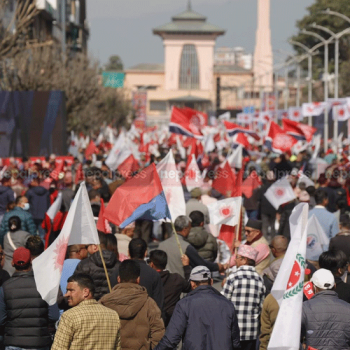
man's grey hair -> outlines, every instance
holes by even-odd
[[[178,216],[175,221],[174,224],[176,232],[181,232],[181,231],[189,226],[191,222],[191,219],[188,217],[184,215],[180,215],[182,216]]]

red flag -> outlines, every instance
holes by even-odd
[[[290,152],[291,148],[297,143],[296,139],[290,135],[286,133],[286,131],[281,129],[279,125],[272,121],[269,126],[269,129],[267,135],[265,139],[265,145],[272,151],[278,153],[283,153]]]
[[[132,154],[124,160],[118,167],[118,172],[126,179],[127,179],[133,176],[131,175],[140,168],[139,164]]]
[[[50,177],[56,181],[59,179],[59,174],[63,171],[64,165],[64,161],[61,159],[56,161],[56,166],[54,170],[50,173]]]
[[[106,234],[110,234],[112,231],[112,230],[109,224],[108,219],[107,221],[104,217],[105,208],[104,201],[101,197],[101,205],[97,223],[97,230],[102,232]]]
[[[304,139],[308,142],[310,142],[311,141],[314,134],[317,130],[317,128],[315,128],[306,124],[296,122],[296,121],[291,120],[284,118],[283,120],[282,118],[283,127],[284,131],[288,134],[296,138],[297,139]]]
[[[218,239],[223,240],[228,246],[230,250],[231,251],[232,251],[232,247],[233,241],[235,237],[235,233],[236,227],[232,226],[227,226],[229,225],[222,224],[220,229],[220,233],[219,234]]]
[[[97,147],[96,149],[96,145],[93,140],[91,140],[88,146],[85,151],[85,158],[87,158],[93,154],[96,153]]]
[[[212,188],[214,189],[226,197],[231,197],[235,196],[233,194],[235,191],[234,186],[235,188],[236,179],[235,175],[227,161],[226,161],[223,167],[219,167],[216,172],[215,177],[212,184]]]
[[[245,196],[246,198],[250,198],[252,195],[254,190],[259,187],[261,186],[261,181],[256,171],[252,171],[248,177],[243,181],[242,188],[242,192]]]
[[[234,190],[232,196],[234,197],[238,197],[242,196],[242,189],[244,169],[244,163],[242,167],[240,170],[239,169],[237,176],[236,174],[236,179],[234,187]]]
[[[235,141],[235,142],[240,144],[245,148],[249,148],[250,146],[250,144],[248,140],[246,135],[242,133],[238,133],[236,138]]]
[[[201,115],[194,114],[195,111],[188,108],[182,108],[173,107],[169,127],[169,131],[173,133],[180,134],[191,137],[202,138],[203,136],[199,129],[202,127],[201,120],[204,117]]]
[[[75,178],[75,183],[76,185],[80,183],[80,182],[84,180],[84,174],[83,170],[82,165],[80,162],[79,164],[76,171]]]

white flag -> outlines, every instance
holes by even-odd
[[[307,259],[314,261],[318,261],[319,256],[326,250],[328,249],[329,243],[329,239],[325,233],[323,229],[315,215],[313,215],[308,219],[307,236],[307,251],[306,255]]]
[[[185,182],[187,189],[189,192],[193,189],[197,187],[201,188],[203,184],[203,180],[198,165],[196,161],[195,155],[192,155],[192,158],[190,163],[188,167],[185,172]]]
[[[258,117],[258,122],[266,124],[272,121],[273,119],[274,112],[272,111],[262,111],[264,112],[259,112]]]
[[[319,133],[318,135],[314,135],[313,140],[313,144],[315,147],[312,157],[313,160],[317,160],[316,159],[318,155],[321,144],[321,136]]]
[[[254,117],[255,116],[251,113],[238,113],[236,118],[238,123],[248,124],[252,122]]]
[[[297,184],[299,185],[300,181],[301,182],[305,183],[306,187],[313,186],[315,186],[315,184],[309,177],[302,173],[303,174],[300,174]]]
[[[170,150],[165,158],[160,162],[156,166],[159,177],[162,184],[163,189],[173,222],[178,216],[182,215],[186,215],[186,207],[183,189],[178,170],[177,172],[175,161],[173,155],[172,150]]]
[[[303,103],[302,108],[302,113],[304,117],[308,117],[319,116],[323,113],[324,113],[326,106],[327,108],[327,103],[325,102],[314,102],[312,103]]]
[[[178,135],[177,134],[176,139],[177,147],[179,152],[182,159],[186,159],[186,150],[182,145],[181,141]]]
[[[281,350],[299,350],[300,346],[301,319],[302,311],[304,278],[306,263],[306,248],[307,230],[308,204],[302,203],[295,207],[290,218],[291,234],[291,240],[272,289],[271,293],[279,303],[280,307],[270,340],[268,346],[268,350],[276,349]]]
[[[238,146],[227,159],[228,162],[231,167],[232,168],[236,168],[240,169],[242,168],[243,154],[243,146],[239,144]]]
[[[333,120],[344,121],[348,120],[350,116],[349,109],[350,108],[346,105],[334,105],[332,111]]]
[[[60,234],[52,244],[38,257],[32,262],[35,281],[37,289],[43,299],[51,306],[56,303],[60,280],[64,261],[68,245],[79,244],[99,244],[99,240],[97,230],[92,211],[87,191],[84,182],[82,182],[71,206]]]
[[[222,114],[217,118],[220,120],[229,120],[231,117],[231,115],[229,111],[226,112]]]
[[[292,187],[289,182],[286,178],[282,178],[269,187],[270,188],[266,191],[265,196],[271,204],[276,210],[280,207],[279,206],[290,201],[291,201],[296,198]]]
[[[109,154],[105,162],[108,167],[112,170],[116,170],[120,164],[122,164],[125,160],[127,158],[132,154],[130,147],[128,147],[128,140],[125,136],[124,133],[121,133]]]
[[[204,137],[204,151],[207,153],[214,151],[215,149],[214,134],[210,133]]]
[[[49,218],[53,221],[55,217],[60,209],[62,204],[62,194],[63,193],[59,192],[56,199],[49,208],[46,213]]]
[[[302,110],[300,107],[289,107],[288,112],[288,118],[293,121],[299,122],[302,121],[303,117]]]
[[[209,212],[210,218],[210,222],[215,225],[218,224],[224,224],[230,226],[236,226],[240,220],[240,216],[242,201],[242,197],[233,197],[229,198],[208,204],[207,205]]]

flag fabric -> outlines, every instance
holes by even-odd
[[[306,186],[306,187],[313,186],[314,188],[315,184],[309,177],[302,173],[299,176],[299,178],[297,184],[298,185],[302,182],[304,182]]]
[[[261,111],[263,112],[259,112],[258,117],[258,122],[265,124],[266,124],[270,123],[273,119],[274,112],[272,111]]]
[[[220,115],[219,115],[218,119],[221,120],[229,120],[231,117],[231,115],[229,111],[228,111],[224,113]]]
[[[169,125],[169,131],[173,133],[201,139],[203,136],[200,130],[203,116],[200,114],[194,113],[193,110],[186,108],[179,108],[174,106],[172,109],[171,119]]]
[[[288,180],[285,177],[277,181],[269,187],[265,194],[265,196],[271,204],[276,210],[280,207],[279,206],[290,201],[291,201],[296,198],[292,187]]]
[[[253,121],[254,117],[252,113],[238,113],[236,118],[238,123],[246,124],[250,124]]]
[[[239,144],[237,148],[227,157],[227,161],[229,164],[231,168],[236,168],[240,169],[242,168],[243,156],[243,149],[242,145]]]
[[[50,174],[51,179],[58,181],[61,175],[59,175],[63,172],[64,166],[64,160],[62,159],[58,159],[60,160],[56,160],[56,164],[55,168]]]
[[[277,113],[277,118],[278,120],[282,120],[284,118],[288,118],[288,110],[278,110]]]
[[[233,242],[235,238],[236,231],[235,227],[223,224],[222,224],[220,228],[219,236],[217,238],[220,240],[224,241],[227,245],[229,248],[231,252],[232,250]],[[237,238],[237,240],[241,241],[241,239]]]
[[[210,218],[210,222],[215,225],[218,224],[224,224],[228,226],[236,226],[239,222],[240,218],[240,214],[242,202],[242,197],[233,197],[211,203],[207,205],[209,213]]]
[[[176,168],[176,166],[172,150],[170,150],[167,155],[167,156],[163,158],[161,162],[158,163],[156,167],[163,189],[168,206],[170,211],[171,217],[175,220],[178,216],[182,215],[186,215],[186,207],[183,189],[180,179],[180,175]]]
[[[269,126],[266,137],[265,138],[265,144],[268,149],[276,153],[283,153],[290,152],[291,148],[297,143],[296,139],[290,135],[288,135],[285,131],[281,129],[279,125],[272,121]]]
[[[93,154],[96,153],[96,145],[94,141],[92,140],[90,140],[90,142],[85,151],[85,158],[87,158]]]
[[[334,105],[332,109],[332,114],[333,120],[344,121],[348,120],[350,116],[350,114],[349,107],[346,105]]]
[[[40,255],[32,262],[35,281],[37,289],[43,299],[50,305],[56,303],[62,270],[68,245],[79,244],[100,244],[99,239],[86,187],[84,182],[81,183],[78,191],[73,201],[67,216],[60,234],[52,244]]]
[[[52,222],[59,211],[61,207],[62,203],[62,194],[63,193],[59,192],[55,200],[49,208],[46,213],[46,214],[50,219]]]
[[[126,158],[127,159],[132,153],[132,152],[129,146],[128,148],[128,140],[124,133],[122,131],[118,137],[118,138],[105,161],[106,165],[112,170],[116,170],[120,164],[122,164]]]
[[[180,139],[179,135],[176,135],[176,142],[177,148],[180,154],[182,159],[185,159],[186,157],[186,150],[183,146]]]
[[[329,239],[323,229],[315,215],[313,215],[308,219],[307,232],[307,243],[306,258],[313,261],[318,261],[319,256],[326,250],[328,249],[329,243]]]
[[[312,155],[312,160],[317,160],[315,159],[319,156],[318,155],[321,145],[321,140],[322,136],[320,134],[315,136],[314,136],[313,140],[313,144],[315,148],[314,147],[314,151]]]
[[[236,184],[236,178],[235,174],[231,168],[227,161],[226,160],[222,167],[221,166],[217,168],[216,172],[215,177],[212,183],[212,188],[214,189],[226,197],[233,197],[234,188]]]
[[[243,193],[245,197],[248,198],[252,197],[253,193],[254,190],[258,188],[262,185],[262,183],[256,171],[254,169],[249,175],[243,182],[242,185],[242,195]]]
[[[77,185],[78,184],[82,181],[84,180],[84,174],[83,170],[82,163],[79,163],[76,170],[74,183]]]
[[[138,162],[132,154],[124,160],[118,167],[117,169],[120,174],[126,179],[132,177],[132,174],[137,171],[140,167]]]
[[[323,113],[324,113],[327,106],[327,103],[325,102],[315,102],[311,103],[303,103],[302,108],[302,114],[304,117],[308,117],[319,116]]]
[[[214,134],[210,133],[211,134],[206,135],[204,139],[204,147],[205,153],[208,153],[214,151],[215,149]]]
[[[289,107],[288,112],[288,117],[289,119],[294,121],[299,122],[303,119],[302,110],[302,108],[298,107]]]
[[[250,144],[246,135],[245,134],[240,132],[241,133],[236,134],[232,139],[235,144],[241,145],[245,148],[249,148],[250,146]]]
[[[143,219],[151,221],[155,221],[167,218],[171,220],[171,217],[162,186],[154,162],[146,168],[117,188],[110,200],[104,214],[104,218],[123,229],[128,225],[138,219]]]
[[[187,189],[189,192],[193,189],[197,187],[202,187],[203,183],[203,179],[197,163],[196,160],[195,155],[192,154],[192,155],[188,157],[187,163],[184,175],[182,179],[182,184],[186,185]]]
[[[306,140],[307,142],[311,142],[313,136],[317,130],[318,129],[303,123],[299,123],[291,120],[285,119],[283,119],[282,122],[284,131],[295,138],[299,140]]]
[[[291,234],[291,240],[274,283],[271,293],[275,298],[280,306],[278,314],[268,346],[268,350],[278,349],[279,350],[300,350],[300,344],[301,322],[302,313],[303,293],[304,279],[306,263],[306,248],[307,230],[308,204],[302,203],[295,207],[290,218]]]
[[[106,234],[108,234],[112,233],[112,230],[110,225],[109,224],[108,219],[107,221],[104,217],[105,207],[104,201],[101,197],[100,201],[101,203],[100,210],[97,223],[96,226],[98,231],[100,231]]]
[[[254,139],[259,140],[260,140],[260,138],[257,133],[252,130],[242,127],[234,123],[228,122],[229,121],[224,121],[224,124],[227,132],[230,137],[231,137],[239,133],[244,133],[249,135],[253,137]]]

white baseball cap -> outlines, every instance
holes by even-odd
[[[314,273],[311,279],[311,282],[317,287],[321,289],[331,289],[334,287],[335,283],[334,277],[332,273],[328,270],[321,268]]]

